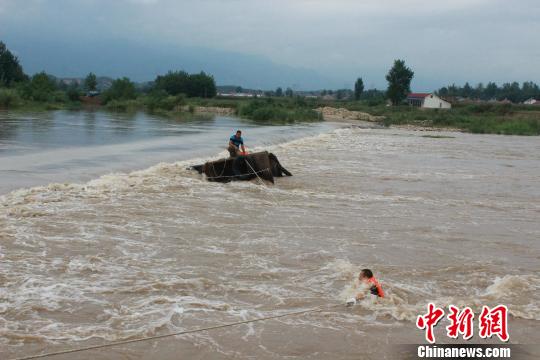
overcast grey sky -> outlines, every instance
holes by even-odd
[[[0,38],[27,39],[34,37],[68,41],[126,41],[164,47],[196,46],[264,57],[276,63],[314,70],[338,84],[351,84],[355,76],[363,76],[367,86],[385,87],[384,75],[395,58],[402,58],[416,73],[413,89],[420,90],[449,83],[526,80],[540,81],[540,0],[463,0],[441,1],[411,0],[335,0],[331,1],[307,0],[272,1],[240,0],[219,1],[215,0],[182,1],[158,0],[0,0]]]

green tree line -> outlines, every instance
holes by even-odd
[[[437,92],[440,96],[447,97],[460,97],[472,99],[489,100],[493,99],[500,100],[507,99],[515,103],[519,103],[532,98],[535,99],[540,99],[540,87],[535,83],[531,81],[523,82],[521,85],[517,82],[505,83],[499,86],[494,82],[489,82],[485,85],[480,83],[473,87],[467,82],[462,86],[457,86],[454,84],[440,88]]]
[[[94,73],[89,73],[81,85],[75,82],[71,85],[67,85],[59,81],[53,76],[43,72],[30,76],[25,74],[19,60],[7,47],[4,43],[0,41],[0,107],[13,107],[27,102],[46,103],[58,103],[79,102],[82,96],[89,93],[93,96],[98,87],[98,79]],[[109,88],[105,89],[99,96],[103,104],[133,100],[139,97],[147,97],[146,101],[153,105],[167,104],[165,107],[170,107],[170,104],[179,104],[183,97],[213,98],[218,94],[214,78],[203,72],[192,74],[182,71],[170,71],[168,74],[158,76],[147,88],[138,88],[135,83],[126,77],[113,80]],[[178,99],[171,100],[171,97],[178,97]]]
[[[183,94],[188,97],[214,98],[217,94],[217,90],[215,82],[212,76],[208,75],[203,72],[196,74],[189,74],[184,71],[171,71],[164,75],[156,77],[152,90],[161,90],[170,95],[177,96],[175,95]]]

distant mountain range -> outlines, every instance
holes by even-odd
[[[74,43],[60,42],[50,39],[27,39],[14,36],[2,40],[17,54],[27,74],[45,71],[60,78],[82,77],[91,71],[101,76],[116,78],[126,76],[137,82],[151,81],[159,74],[163,74],[170,70],[184,70],[190,72],[204,71],[213,75],[218,85],[233,84],[248,88],[261,89],[274,89],[278,86],[284,88],[290,87],[296,90],[343,87],[343,81],[335,81],[325,77],[315,71],[303,68],[298,68],[277,64],[263,57],[204,48],[169,46],[128,42],[119,40],[94,42],[83,41]]]

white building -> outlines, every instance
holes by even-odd
[[[529,105],[540,105],[540,100],[537,100],[533,98],[531,98],[523,102],[524,104]]]
[[[423,108],[440,109],[451,109],[451,104],[432,93],[412,93],[407,96],[407,101],[411,106],[415,106]]]

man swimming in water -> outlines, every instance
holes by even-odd
[[[243,139],[241,136],[242,133],[241,130],[237,130],[235,134],[230,137],[229,141],[228,150],[230,154],[230,157],[235,157],[246,152],[245,149]]]
[[[381,285],[374,276],[370,269],[363,269],[360,273],[358,279],[360,282],[365,284],[369,287],[370,294],[384,299],[384,292]],[[354,305],[358,301],[362,300],[366,295],[365,293],[358,293],[355,297],[347,301],[347,306]]]

